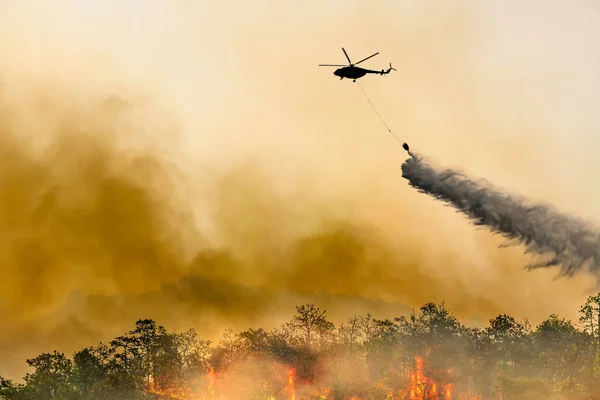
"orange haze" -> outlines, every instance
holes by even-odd
[[[364,65],[379,70],[391,62],[397,70],[386,76],[367,76],[360,82],[392,129],[418,151],[442,165],[456,167],[536,199],[552,201],[561,209],[598,220],[596,180],[599,173],[596,162],[597,88],[599,15],[591,2],[575,2],[561,7],[544,2],[476,2],[379,0],[367,2],[240,2],[55,1],[50,9],[17,0],[0,1],[0,233],[3,250],[0,254],[0,375],[19,378],[25,370],[25,359],[53,349],[69,352],[125,332],[137,318],[153,318],[170,329],[196,328],[202,337],[217,340],[223,328],[273,327],[290,318],[296,304],[312,301],[338,321],[359,312],[388,318],[430,301],[443,301],[463,320],[481,324],[501,312],[538,322],[553,312],[573,318],[590,289],[588,276],[553,281],[556,271],[523,272],[528,259],[519,249],[498,249],[501,240],[471,226],[458,214],[408,187],[399,170],[406,154],[386,131],[355,84],[339,80],[318,63],[344,63],[343,45],[355,61],[379,50],[380,54]]]

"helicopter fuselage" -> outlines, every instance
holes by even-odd
[[[357,79],[363,77],[370,71],[359,67],[349,66],[347,67],[340,68],[334,71],[334,75],[335,75],[341,78],[353,79]]]
[[[353,66],[348,66],[335,70],[333,74],[337,76],[341,79],[345,78],[355,80],[364,76],[367,74],[378,74],[382,75],[387,74],[392,70],[391,65],[388,70],[381,70],[381,71],[365,69],[359,67]]]

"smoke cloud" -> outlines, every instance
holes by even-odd
[[[554,281],[546,268],[526,275],[517,267],[530,259],[514,249],[497,250],[495,237],[473,230],[458,217],[399,183],[398,151],[353,82],[340,81],[318,63],[343,63],[342,45],[356,61],[379,50],[380,55],[364,63],[375,70],[392,62],[397,72],[361,82],[390,127],[413,145],[426,146],[432,156],[480,173],[495,182],[520,185],[553,203],[594,212],[598,193],[571,177],[597,175],[594,150],[598,115],[590,98],[597,93],[595,41],[581,48],[557,40],[547,40],[557,25],[579,27],[582,22],[559,11],[551,22],[537,22],[543,41],[527,40],[518,32],[529,31],[529,21],[513,20],[524,15],[539,16],[545,2],[515,14],[517,4],[437,1],[349,3],[342,7],[322,2],[153,2],[134,0],[115,2],[56,1],[50,8],[23,1],[0,1],[0,247],[0,375],[22,377],[26,358],[54,349],[69,352],[123,333],[137,318],[153,318],[170,329],[196,328],[203,339],[218,339],[224,328],[275,327],[291,316],[295,305],[310,301],[327,310],[334,322],[358,312],[390,318],[429,301],[442,301],[462,319],[483,322],[501,312],[538,322],[552,312],[573,317],[586,294],[579,279]],[[571,160],[550,180],[548,171],[558,148]],[[577,131],[590,133],[579,141],[560,135],[577,119]],[[557,84],[563,82],[588,90],[574,97]],[[542,103],[539,99],[572,99],[574,106]],[[596,21],[587,21],[590,30],[600,26]]]
[[[529,265],[527,269],[534,269],[560,265],[561,275],[571,276],[583,270],[584,265],[600,279],[599,263],[600,259],[600,231],[582,219],[562,214],[549,205],[533,203],[519,196],[503,192],[484,180],[474,181],[459,171],[450,169],[438,170],[424,161],[423,157],[409,152],[412,156],[402,164],[402,176],[407,179],[412,187],[437,199],[449,203],[473,221],[475,225],[486,225],[493,233],[498,233],[509,239],[526,246],[526,252],[544,256],[551,255],[550,259],[539,263]]]

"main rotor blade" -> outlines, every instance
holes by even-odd
[[[348,65],[341,65],[325,64],[319,64],[319,66],[327,66],[340,67],[344,67]]]
[[[342,48],[342,49],[345,55],[348,60],[349,64],[352,65],[352,63],[348,55],[343,47]]]
[[[379,52],[378,52],[376,53],[375,53],[372,55],[354,64],[355,65],[356,65],[363,62],[363,61],[367,61],[366,60],[371,58],[379,54]]]

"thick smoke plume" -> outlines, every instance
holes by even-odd
[[[484,180],[474,180],[459,171],[451,169],[439,170],[425,162],[422,156],[408,152],[412,156],[402,164],[402,176],[409,181],[410,185],[418,190],[450,204],[466,215],[477,225],[485,225],[494,233],[498,233],[514,242],[526,245],[526,253],[533,253],[550,258],[543,261],[527,265],[528,270],[559,265],[562,276],[572,276],[583,269],[586,264],[589,271],[598,274],[600,263],[600,230],[580,218],[563,214],[548,205],[531,202],[517,195],[505,193]]]

